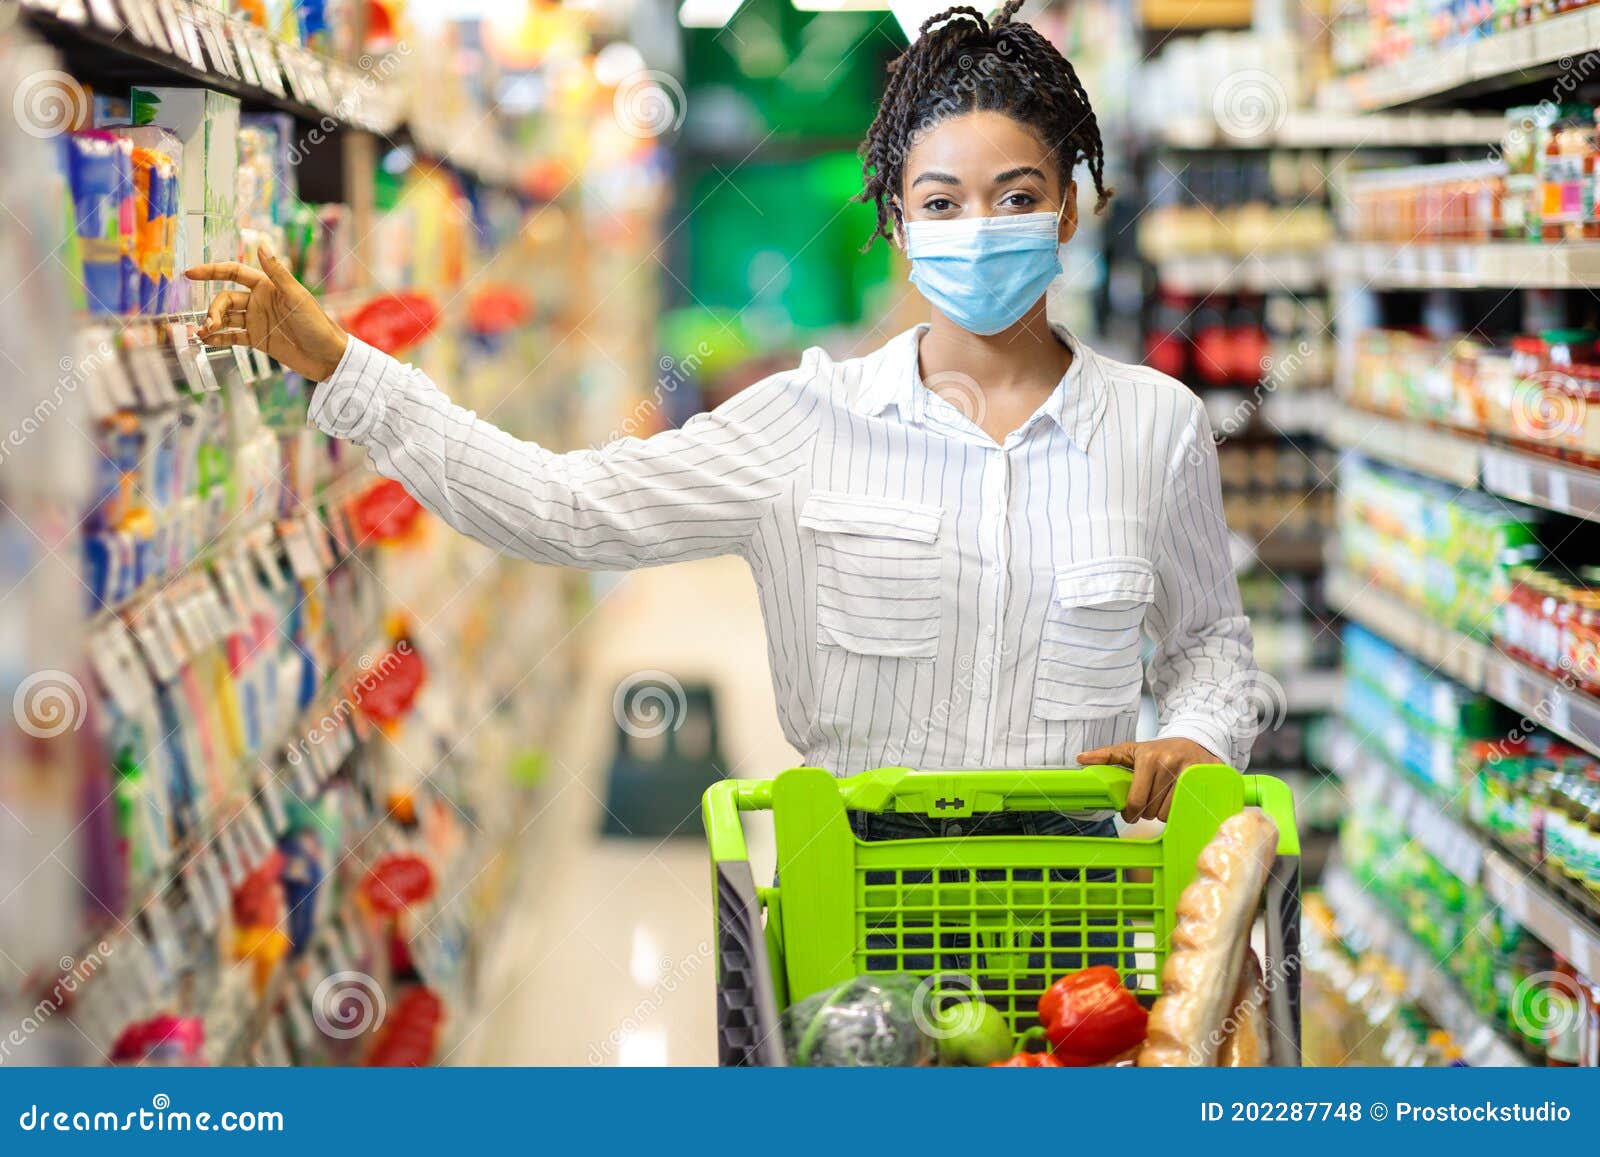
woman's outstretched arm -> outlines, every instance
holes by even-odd
[[[505,552],[542,562],[601,569],[622,569],[729,553],[742,553],[799,464],[814,431],[816,395],[798,374],[778,374],[743,391],[718,409],[649,439],[624,438],[599,449],[557,453],[512,436],[448,399],[423,373],[343,333],[272,254],[261,252],[262,271],[236,264],[199,266],[187,272],[195,279],[236,281],[247,289],[217,295],[200,335],[211,345],[250,344],[319,382],[309,416],[325,432],[367,447],[379,472],[402,483],[421,503],[457,529]]]

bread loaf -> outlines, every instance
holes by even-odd
[[[1223,1022],[1231,1010],[1249,932],[1277,845],[1276,825],[1261,811],[1246,810],[1227,819],[1199,856],[1196,875],[1180,897],[1168,955],[1162,974],[1162,991],[1150,1015],[1148,1040],[1138,1059],[1141,1067],[1200,1067],[1214,1065],[1224,1036]]]
[[[1231,1009],[1222,1026],[1223,1034],[1216,1063],[1220,1067],[1259,1067],[1267,1064],[1269,1047],[1265,1011],[1266,992],[1261,966],[1254,951],[1247,949],[1239,972]]]

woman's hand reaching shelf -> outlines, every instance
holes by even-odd
[[[246,287],[242,290],[226,290],[214,296],[198,335],[208,346],[246,345],[258,349],[310,380],[321,382],[331,376],[341,361],[347,342],[347,335],[265,244],[258,248],[259,270],[238,262],[201,264],[184,270],[186,278],[199,281],[228,281]]]

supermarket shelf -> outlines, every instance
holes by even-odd
[[[1537,79],[1542,74],[1560,70],[1560,60],[1581,57],[1593,48],[1600,33],[1600,14],[1581,10],[1448,47],[1417,52],[1406,59],[1372,68],[1334,82],[1325,89],[1321,102],[1370,110],[1396,107],[1431,98],[1506,87]]]
[[[1341,779],[1351,786],[1375,785],[1390,811],[1400,818],[1416,843],[1459,879],[1471,883],[1479,882],[1490,845],[1479,833],[1444,810],[1419,781],[1396,769],[1388,759],[1367,749],[1345,726],[1330,743],[1330,756]]]
[[[1326,573],[1325,584],[1328,600],[1347,618],[1375,632],[1451,678],[1474,690],[1485,690],[1486,672],[1492,652],[1486,644],[1435,622],[1396,596],[1338,567],[1331,567]]]
[[[1212,388],[1199,392],[1214,431],[1218,436],[1229,437],[1259,428],[1287,437],[1325,435],[1337,402],[1327,389],[1311,387],[1284,388],[1269,393],[1259,387],[1253,390],[1230,388]]]
[[[1293,670],[1273,673],[1281,685],[1288,711],[1295,714],[1324,714],[1337,711],[1342,703],[1343,675],[1339,668],[1300,668]]]
[[[1256,135],[1244,137],[1231,134],[1212,117],[1199,116],[1174,118],[1165,124],[1161,140],[1167,147],[1181,149],[1240,148],[1317,149],[1347,149],[1393,147],[1422,148],[1486,145],[1500,141],[1504,132],[1504,117],[1461,112],[1430,114],[1370,115],[1314,111],[1289,113],[1278,126]]]
[[[1327,426],[1334,444],[1371,458],[1464,487],[1485,489],[1509,499],[1591,521],[1600,521],[1600,471],[1570,465],[1547,457],[1489,443],[1463,434],[1413,421],[1381,415],[1347,405],[1336,405]]]
[[[1485,489],[1521,502],[1592,521],[1600,521],[1600,471],[1571,466],[1539,456],[1501,447],[1487,446],[1482,451],[1482,483]]]
[[[1600,285],[1600,241],[1541,244],[1511,241],[1412,243],[1366,241],[1338,243],[1329,250],[1328,274],[1336,281],[1353,281],[1373,289],[1524,288],[1530,289],[1579,288]]]
[[[1591,977],[1600,973],[1600,926],[1580,915],[1545,889],[1538,878],[1522,865],[1497,852],[1490,852],[1485,859],[1483,881],[1486,890],[1504,910],[1553,950],[1568,959],[1579,972]]]
[[[1309,293],[1322,291],[1326,283],[1326,266],[1322,253],[1257,254],[1238,257],[1220,254],[1174,255],[1155,261],[1158,279],[1162,286],[1181,293],[1202,294],[1246,291],[1251,292]]]
[[[171,16],[147,24],[145,15],[153,6],[116,0],[78,6],[26,0],[21,9],[35,30],[66,58],[67,65],[97,82],[103,79],[124,83],[202,85],[237,96],[247,108],[287,112],[316,127],[323,137],[339,127],[369,132],[448,166],[475,182],[519,193],[515,161],[476,115],[459,124],[437,124],[406,117],[399,84],[331,57],[280,41],[241,18],[230,16],[199,0],[164,0],[160,8]]]
[[[1398,770],[1385,759],[1368,752],[1347,732],[1341,732],[1332,745],[1332,755],[1341,778],[1353,785],[1365,782],[1376,784],[1392,812],[1399,817],[1414,841],[1461,881],[1481,884],[1507,913],[1590,976],[1600,964],[1600,924],[1559,895],[1535,871],[1500,848],[1471,825],[1451,814],[1424,786]]]
[[[1487,694],[1600,758],[1600,702],[1569,683],[1533,669],[1502,653],[1495,651],[1488,656],[1484,689]]]
[[[1333,411],[1328,429],[1335,445],[1374,459],[1433,477],[1466,488],[1478,488],[1484,443],[1459,434],[1339,404]]]
[[[1368,944],[1405,972],[1419,1007],[1440,1026],[1450,1032],[1462,1049],[1464,1058],[1473,1066],[1520,1067],[1527,1063],[1521,1053],[1474,1008],[1459,988],[1388,910],[1367,894],[1343,867],[1333,865],[1323,874],[1323,894],[1344,932],[1353,933],[1352,939]]]

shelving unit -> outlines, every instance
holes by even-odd
[[[1318,253],[1283,253],[1279,254],[1254,254],[1236,258],[1225,254],[1211,254],[1167,257],[1157,263],[1158,276],[1162,284],[1182,292],[1198,294],[1239,292],[1265,292],[1306,293],[1315,291],[1325,285],[1326,273],[1323,255]]]
[[[1409,652],[1444,675],[1474,690],[1484,689],[1491,649],[1487,644],[1435,623],[1398,597],[1339,568],[1331,568],[1327,575],[1329,599],[1347,617]]]
[[[1425,113],[1385,116],[1310,110],[1289,112],[1275,127],[1268,125],[1256,136],[1235,136],[1211,117],[1181,117],[1168,120],[1162,134],[1162,143],[1172,149],[1271,148],[1346,150],[1362,148],[1434,148],[1453,145],[1486,145],[1499,141],[1503,128],[1502,117],[1461,112]]]
[[[1506,912],[1587,975],[1600,963],[1600,924],[1592,914],[1585,914],[1547,885],[1537,871],[1513,858],[1467,822],[1454,815],[1428,789],[1392,767],[1387,761],[1369,754],[1347,733],[1334,742],[1334,760],[1341,778],[1350,783],[1372,781],[1417,843],[1457,878],[1468,883],[1481,883]]]
[[[1340,79],[1322,94],[1326,105],[1371,110],[1393,108],[1429,99],[1488,91],[1530,81],[1559,69],[1560,61],[1583,57],[1600,39],[1600,25],[1592,11],[1580,10],[1443,48],[1420,50],[1400,60]]]
[[[1342,929],[1348,930],[1355,947],[1370,946],[1403,970],[1419,1007],[1458,1041],[1469,1064],[1480,1066],[1521,1067],[1527,1063],[1522,1056],[1498,1031],[1475,1010],[1457,986],[1404,930],[1395,917],[1364,891],[1344,869],[1335,865],[1326,872],[1321,888]]]
[[[1339,404],[1331,413],[1330,434],[1336,445],[1368,457],[1465,488],[1481,489],[1533,506],[1589,520],[1600,521],[1600,471],[1574,466],[1548,457],[1490,443],[1445,429]]]
[[[1538,244],[1509,241],[1457,242],[1450,243],[1342,241],[1329,248],[1328,272],[1336,281],[1355,282],[1368,288],[1417,290],[1491,288],[1516,289],[1580,289],[1600,284],[1600,241]]]

